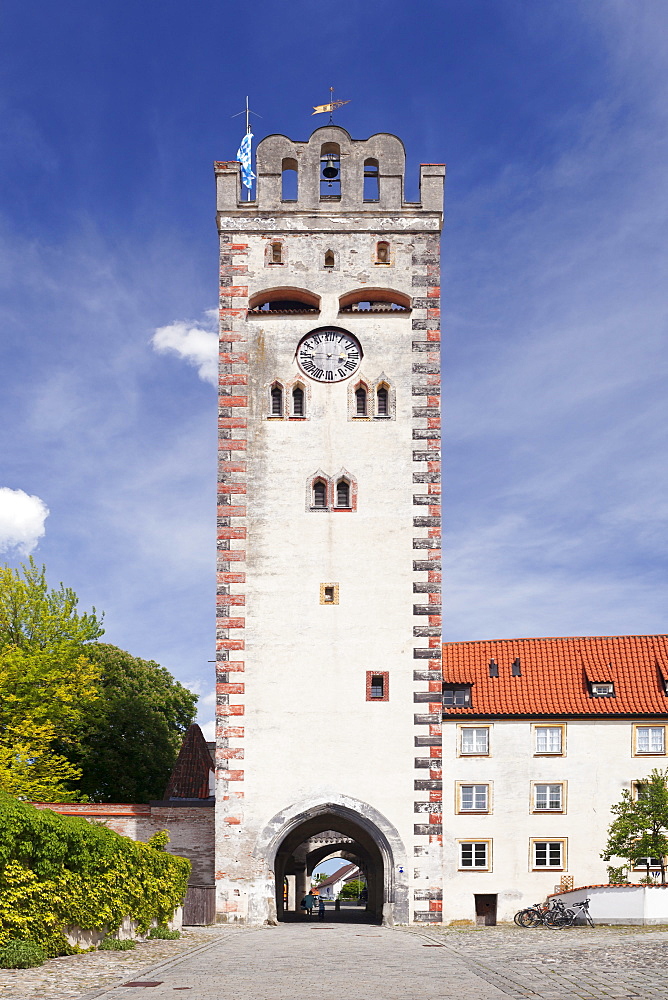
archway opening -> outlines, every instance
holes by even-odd
[[[315,869],[324,862],[333,859],[340,859],[342,868],[352,864],[360,874],[360,881],[365,887],[359,896],[350,900],[340,899],[336,906],[336,895],[341,896],[341,889],[326,898],[324,920],[339,922],[363,922],[378,923],[382,921],[384,903],[389,902],[392,895],[392,858],[389,846],[380,832],[369,829],[369,825],[335,812],[324,812],[305,819],[289,831],[280,842],[275,856],[276,904],[278,919],[284,921],[300,921],[309,919],[300,904],[313,885],[316,895],[318,891],[313,874]],[[311,919],[317,920],[318,902]]]

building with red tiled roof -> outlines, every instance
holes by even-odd
[[[445,643],[442,651],[442,748],[431,749],[422,766],[429,769],[429,779],[420,786],[432,788],[429,803],[415,802],[416,810],[429,811],[431,821],[440,812],[444,856],[443,919],[510,920],[517,909],[547,895],[562,883],[595,884],[607,882],[607,864],[599,857],[606,843],[612,805],[654,769],[667,767],[668,725],[668,635],[644,636],[580,637],[494,640]],[[431,672],[430,685],[435,703],[437,683]],[[635,882],[645,874],[644,867],[629,877]],[[441,706],[431,703],[430,713]]]

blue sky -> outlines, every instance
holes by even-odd
[[[211,310],[215,308],[217,259],[212,160],[233,158],[243,131],[238,112],[249,94],[256,137],[278,131],[303,140],[322,121],[310,117],[310,106],[327,100],[329,85],[351,102],[337,118],[357,139],[383,130],[398,133],[408,148],[408,197],[416,197],[418,162],[448,162],[443,288],[444,340],[445,638],[666,632],[666,431],[668,6],[648,0],[433,0],[375,5],[347,0],[325,7],[299,0],[234,7],[219,0],[29,3],[6,0],[0,13],[0,113],[2,117],[0,220],[0,542],[5,560],[16,565],[28,552],[80,595],[81,603],[106,611],[107,640],[163,665],[202,694],[201,721],[211,721],[214,605],[215,395],[210,376]]]

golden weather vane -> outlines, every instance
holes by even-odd
[[[334,88],[330,86],[330,102],[326,104],[315,106],[312,115],[328,112],[330,116],[329,123],[333,123],[333,112],[351,101],[345,100],[334,100]]]

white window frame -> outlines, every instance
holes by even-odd
[[[533,727],[534,756],[565,756],[566,728],[564,724],[542,724],[535,723]],[[546,731],[546,749],[541,749],[539,743],[541,731]],[[558,749],[556,748],[556,742],[553,746],[553,732],[559,731],[559,744]]]
[[[483,839],[476,840],[469,839],[458,841],[458,867],[460,871],[472,872],[475,871],[483,871],[488,872],[492,870],[492,841]],[[464,853],[469,847],[471,848],[470,857],[473,862],[484,858],[484,864],[464,864]],[[468,849],[465,854],[469,854]]]
[[[541,814],[546,813],[558,813],[562,814],[566,812],[566,782],[544,782],[533,782],[532,787],[532,812]],[[548,805],[541,808],[538,804],[539,789],[543,788],[547,790],[546,794],[548,804],[551,796],[551,788],[558,787],[560,790],[560,805],[556,807]]]
[[[648,725],[634,724],[633,753],[637,756],[666,756],[666,725]],[[661,749],[658,750],[652,735],[656,732],[660,732],[661,737],[660,739]],[[641,734],[643,731],[647,731],[647,748],[641,747]],[[644,744],[644,735],[642,741]]]
[[[490,756],[490,726],[467,726],[460,725],[458,737],[458,751],[460,756]],[[472,749],[465,748],[465,733],[474,733],[473,740]],[[485,732],[484,750],[482,740],[479,741],[477,734]]]
[[[456,793],[456,811],[460,814],[489,814],[491,811],[491,785],[487,782],[458,782]],[[464,789],[473,789],[472,798],[474,804],[479,794],[476,790],[484,789],[484,806],[476,806],[475,804],[467,808],[464,804]]]
[[[530,862],[531,870],[536,871],[553,871],[566,870],[567,839],[563,838],[536,838],[531,840],[530,853]],[[560,857],[558,865],[549,863],[552,852],[550,848],[554,845],[560,845],[560,849],[559,853]],[[542,845],[546,845],[546,864],[538,864],[538,847]]]

